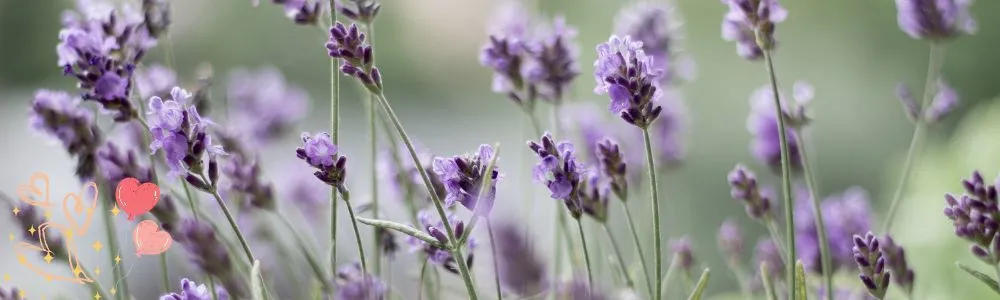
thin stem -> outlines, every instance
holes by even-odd
[[[111,261],[120,255],[120,248],[117,237],[117,228],[110,210],[106,207],[111,207],[115,206],[112,194],[113,189],[110,184],[99,172],[95,172],[99,190],[101,186],[104,186],[103,199],[102,204],[103,208],[105,228],[105,232],[109,248],[108,254]],[[128,280],[123,278],[124,272],[122,264],[115,264],[112,269],[114,278],[120,278],[121,282],[121,293],[115,295],[116,299],[121,299],[127,295],[131,295],[129,289]]]
[[[643,253],[641,244],[630,209],[624,199],[621,199],[620,203],[626,215],[626,219],[631,233],[633,242],[643,270],[643,277],[645,277],[648,291],[651,298],[655,293],[652,278],[649,274],[648,265],[644,254]]]
[[[237,237],[244,251],[250,265],[252,265],[256,259],[251,250],[248,243],[230,211],[228,207],[218,192],[216,188],[212,187],[210,192],[223,212],[232,229]],[[209,180],[204,182],[210,182]]]
[[[746,271],[742,265],[740,261],[730,261],[727,265],[732,273],[733,273],[740,287],[740,291],[745,299],[753,299],[753,294],[750,289],[748,275]]]
[[[643,133],[648,171],[649,173],[652,204],[654,244],[654,258],[656,269],[657,282],[663,281],[661,256],[662,250],[662,243],[660,235],[660,221],[659,206],[655,164],[653,158],[651,141],[648,129],[644,128]],[[653,299],[661,299],[661,287],[659,284]]]
[[[634,288],[634,283],[631,277],[630,273],[619,248],[620,248],[611,231],[610,226],[606,223],[602,223],[601,225],[605,230],[611,243],[616,257],[617,257],[618,263],[621,267],[626,283],[627,287],[631,289]]]
[[[800,147],[798,147],[798,151],[801,162],[808,191],[810,195],[815,221],[816,230],[818,235],[820,250],[822,274],[824,281],[826,299],[833,300],[833,275],[832,262],[830,254],[830,250],[824,218],[821,211],[815,176],[808,158],[805,143],[804,132],[800,131],[799,136]]]
[[[167,260],[167,256],[166,254],[162,254],[161,256],[160,254],[160,266],[162,277],[164,290],[170,290],[169,273],[168,263]]]
[[[590,257],[586,241],[584,230],[582,224],[582,220],[577,217],[576,221],[580,238],[581,240],[581,245],[583,249],[584,257],[586,265],[588,278],[588,283],[592,294],[593,292],[593,283],[594,285],[593,276],[593,272],[591,266]]]
[[[332,290],[323,268],[320,265],[318,260],[312,252],[310,247],[305,239],[301,236],[300,231],[295,228],[286,216],[275,211],[273,212],[284,225],[288,231],[292,233],[301,251],[304,255],[308,264],[316,277],[320,282],[324,291],[328,292]]]
[[[194,201],[194,198],[189,186],[187,182],[183,180],[181,182],[186,195],[187,200],[195,220],[195,221],[199,221],[199,215],[197,207]]]
[[[688,298],[690,300],[699,300],[701,299],[710,277],[710,269],[706,268],[701,275],[694,289],[694,290]]]
[[[437,193],[425,169],[419,159],[412,142],[406,133],[403,127],[384,94],[380,93],[378,99],[382,107],[385,114],[388,115],[401,139],[403,140],[414,164],[421,176],[422,180],[430,195],[435,208],[444,224],[449,241],[457,241],[453,226],[448,222],[448,218],[443,206],[443,202],[438,198]],[[459,267],[460,274],[463,278],[468,293],[471,300],[477,300],[478,297],[474,283],[463,255],[460,247],[454,247],[451,251],[454,258]]]
[[[370,219],[362,217],[357,217],[357,219],[360,223],[375,227],[391,230],[419,239],[424,242],[441,248],[450,248],[452,245],[443,245],[438,240],[426,233],[408,225],[385,220]]]
[[[340,77],[339,73],[340,65],[340,59],[330,59],[331,95],[331,139],[334,144],[339,145],[339,129],[340,117],[339,113],[340,99]],[[335,187],[331,187],[330,194],[331,209],[330,216],[330,251],[329,255],[330,263],[330,275],[335,276],[337,272],[337,254],[338,198],[338,194]],[[328,1],[329,19],[329,26],[335,24],[337,20],[337,11],[335,1]]]
[[[95,279],[94,281],[87,284],[91,291],[100,295],[102,299],[115,299],[109,296],[102,286],[99,281]],[[84,275],[88,278],[95,278],[87,268],[82,266],[79,266]]]
[[[678,266],[679,258],[678,254],[675,253],[672,257],[670,261],[669,266],[664,277],[659,281],[658,288],[659,294],[655,297],[660,297],[668,292],[669,282],[672,278]]]
[[[779,254],[784,263],[789,263],[787,255],[782,236],[778,226],[777,221],[773,216],[768,216],[764,222],[768,230],[772,240],[774,242],[778,249]]]
[[[766,299],[771,300],[778,300],[775,290],[773,279],[772,279],[769,265],[765,262],[760,263],[760,275],[765,293]]]
[[[367,265],[363,243],[358,226],[358,221],[354,211],[353,207],[345,195],[344,197],[345,205],[349,213],[351,219],[354,232],[356,237],[356,241],[361,264],[363,273],[368,271]]]
[[[917,118],[915,127],[904,163],[902,172],[898,183],[893,195],[892,201],[883,226],[883,232],[889,233],[899,206],[902,200],[902,195],[907,185],[912,166],[921,147],[924,138],[927,125],[927,122],[922,113]],[[928,66],[921,108],[921,112],[927,109],[935,92],[935,85],[941,72],[945,55],[945,50],[944,46],[936,43],[931,43]]]
[[[503,298],[501,287],[497,255],[496,243],[492,226],[492,221],[488,218],[486,218],[488,234],[489,234],[494,272],[494,274],[497,297],[498,300],[502,300]]]
[[[219,300],[218,294],[216,290],[214,279],[213,280],[212,276],[207,276],[208,278],[209,287],[211,292],[212,298],[214,300]]]
[[[373,218],[379,219],[379,201],[378,184],[379,184],[377,168],[377,138],[376,125],[377,109],[375,103],[375,96],[370,94],[368,104],[369,138],[371,154],[370,167],[372,171],[371,176],[372,214]],[[381,273],[381,259],[382,255],[377,232],[372,236],[376,236],[373,240],[375,254],[374,262],[375,264],[373,273],[377,275]],[[374,48],[375,37],[374,22],[368,22],[366,27],[370,46]]]
[[[425,276],[427,272],[428,260],[424,259],[420,269],[419,282],[417,293],[417,298],[418,300],[422,300],[423,294],[422,288],[423,290],[426,277],[427,276]],[[427,292],[429,294],[432,292],[429,289]],[[428,295],[429,298],[433,295]]]
[[[764,56],[769,80],[772,91],[779,135],[781,163],[782,183],[786,230],[786,245],[788,261],[786,263],[786,282],[790,283],[788,286],[788,295],[795,295],[795,289],[794,278],[795,270],[794,263],[788,263],[795,260],[796,257],[794,224],[794,210],[791,195],[792,191],[791,184],[791,168],[787,135],[784,119],[784,114],[779,96],[778,86],[770,50],[764,50]]]

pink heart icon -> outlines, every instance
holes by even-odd
[[[158,224],[151,220],[146,220],[139,223],[134,230],[133,240],[137,256],[146,255],[156,255],[166,252],[171,246],[173,241],[171,235],[165,231],[161,231]]]
[[[119,182],[116,192],[116,196],[117,206],[123,210],[128,214],[128,220],[133,220],[135,216],[140,215],[149,211],[158,203],[160,190],[156,184],[152,183],[144,183],[140,185],[138,180],[134,178],[126,178]]]

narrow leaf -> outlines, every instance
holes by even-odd
[[[252,267],[251,274],[251,291],[253,300],[260,300],[264,299],[264,284],[262,281],[260,262],[259,260],[255,260]]]
[[[762,279],[764,290],[765,288],[766,299],[773,300],[777,300],[777,296],[774,292],[774,285],[772,279],[769,265],[765,262],[761,262],[760,267],[760,275]]]
[[[796,294],[795,299],[800,300],[807,300],[807,290],[805,276],[804,265],[800,259],[796,263],[796,271],[795,278],[796,290]]]
[[[696,285],[696,288],[688,298],[688,300],[700,300],[709,280],[710,270],[709,268],[706,268],[701,275],[699,280]]]
[[[1000,295],[1000,285],[998,285],[998,282],[989,276],[981,272],[975,270],[959,262],[955,262],[956,266],[985,284],[991,288],[995,292]]]

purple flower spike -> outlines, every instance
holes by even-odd
[[[886,264],[896,284],[908,294],[912,293],[915,277],[913,269],[908,265],[903,248],[899,245],[888,235],[886,235],[883,240],[881,245],[886,259]]]
[[[533,107],[534,99],[533,95],[526,95],[527,99],[518,94],[524,89],[527,75],[526,61],[528,37],[527,33],[530,15],[518,1],[509,1],[509,3],[501,9],[489,32],[489,41],[483,47],[479,55],[480,64],[493,70],[492,91],[505,94],[511,99],[522,106]]]
[[[276,209],[276,202],[274,196],[274,189],[270,182],[263,181],[260,166],[256,159],[240,155],[233,155],[222,168],[222,172],[228,180],[228,185],[227,190],[238,192],[244,195],[246,201],[241,202],[253,208],[267,210],[272,210]]]
[[[537,38],[526,46],[528,55],[530,59],[526,67],[527,78],[530,83],[538,88],[537,92],[541,98],[552,102],[560,102],[563,98],[564,93],[568,86],[579,73],[577,62],[578,49],[572,44],[577,34],[576,29],[566,25],[564,17],[557,15],[550,28],[542,27],[541,32]]]
[[[351,20],[365,24],[372,24],[380,11],[381,5],[377,2],[373,0],[350,0],[354,5],[354,9],[350,8],[341,1],[336,1],[336,7],[341,14]]]
[[[778,278],[782,278],[784,273],[784,263],[781,254],[781,250],[772,239],[762,239],[755,245],[754,258],[757,266],[763,263],[766,263],[773,274]]]
[[[857,235],[853,235],[853,241],[854,245],[852,249],[854,260],[857,265],[860,272],[859,277],[871,295],[879,299],[883,299],[888,288],[891,276],[885,266],[885,260],[879,240],[869,231],[864,237]]]
[[[752,134],[751,149],[754,156],[762,163],[770,167],[775,171],[780,171],[781,155],[780,132],[778,128],[773,91],[768,87],[761,87],[750,97],[751,109],[747,122],[748,131]],[[797,131],[793,125],[802,119],[795,116],[803,116],[797,112],[792,114],[788,104],[782,100],[782,107],[786,120],[790,120],[785,129],[787,138],[791,166],[793,170],[801,169],[801,158],[799,157]]]
[[[775,25],[784,21],[787,17],[788,12],[779,4],[778,0],[722,0],[723,5],[729,5],[729,12],[725,15],[722,25],[722,35],[725,40],[737,42],[737,52],[740,56],[750,60],[756,60],[763,57],[763,51],[773,49],[776,43],[774,37]]]
[[[659,90],[659,82],[663,75],[663,70],[654,68],[652,57],[646,55],[642,48],[642,42],[632,40],[628,35],[622,38],[612,35],[608,41],[597,46],[597,59],[594,64],[597,84],[594,91],[599,94],[607,94],[610,98],[609,110],[618,115],[628,123],[644,129],[648,127],[660,115],[662,108],[657,102],[663,92]]]
[[[966,34],[974,34],[977,29],[976,21],[972,19],[969,9],[973,1],[969,0],[895,0],[899,15],[897,19],[899,27],[910,36],[916,39],[923,39],[935,41],[944,40]]]
[[[337,273],[337,291],[336,299],[347,300],[380,300],[385,299],[388,293],[388,289],[385,283],[370,273],[365,273],[361,268],[360,264],[356,263],[352,263],[340,268]]]
[[[63,92],[44,90],[38,90],[35,95],[29,114],[29,124],[35,130],[59,141],[68,152],[77,158],[76,175],[83,180],[93,178],[95,170],[95,154],[102,136],[100,130],[94,122],[94,117],[91,111],[81,106],[81,100]]]
[[[630,36],[643,44],[643,49],[648,56],[653,57],[654,68],[664,70],[664,75],[661,79],[661,84],[665,85],[670,82],[677,71],[672,65],[674,40],[677,36],[678,20],[674,12],[674,7],[667,3],[653,2],[640,2],[621,10],[615,20],[615,33],[621,36]]]
[[[153,138],[149,147],[154,153],[161,148],[165,153],[166,162],[170,170],[168,176],[172,177],[185,176],[188,182],[200,189],[207,190],[209,186],[214,186],[218,183],[216,178],[209,178],[211,182],[205,182],[197,177],[204,175],[204,157],[208,155],[209,167],[217,166],[215,157],[226,154],[222,147],[218,145],[213,145],[211,137],[207,134],[207,128],[214,124],[210,120],[202,118],[194,105],[186,104],[193,95],[178,87],[171,89],[171,99],[165,101],[156,95],[149,100],[149,114],[156,117],[151,118],[150,129]]]
[[[851,187],[840,194],[831,196],[823,200],[820,206],[824,219],[833,267],[832,273],[841,268],[849,268],[855,264],[850,250],[853,233],[871,231],[871,223],[874,218],[870,205],[869,195],[865,190],[859,187]],[[794,223],[796,234],[796,248],[800,259],[808,270],[818,273],[827,272],[821,268],[819,239],[815,224],[815,217],[808,191],[802,186],[797,186],[795,194],[795,211],[796,219]]]
[[[627,166],[624,159],[624,155],[617,142],[609,138],[606,138],[597,144],[597,156],[600,163],[600,169],[604,176],[610,179],[610,188],[621,201],[626,201],[628,189],[627,175]]]
[[[297,24],[302,25],[316,25],[323,12],[322,7],[324,1],[318,0],[271,0],[275,4],[279,4],[283,6],[286,16]]]
[[[933,99],[933,101],[927,109],[925,117],[928,123],[934,123],[940,120],[949,114],[958,105],[959,97],[956,91],[946,84],[943,80],[939,80],[937,84],[937,92]]]
[[[438,244],[431,244],[413,237],[408,237],[407,242],[410,246],[410,251],[423,251],[427,256],[430,262],[441,266],[447,271],[457,275],[459,271],[456,265],[456,261],[449,250],[444,249]],[[432,216],[430,211],[425,210],[418,212],[417,218],[421,227],[440,242],[440,244],[447,245],[454,244],[448,239],[443,221]],[[464,232],[465,223],[459,219],[456,215],[449,213],[447,217],[449,223],[455,231],[456,238],[463,236]],[[469,237],[467,245],[467,251],[466,264],[471,268],[474,257],[473,251],[477,246],[477,240],[473,237]]]
[[[246,299],[248,289],[245,284],[245,280],[235,270],[228,252],[222,247],[218,247],[221,242],[215,234],[214,228],[208,224],[191,219],[187,219],[182,222],[179,230],[180,234],[174,238],[186,248],[193,262],[201,272],[219,278],[228,293],[235,299]]]
[[[751,218],[762,221],[768,218],[773,218],[773,212],[771,208],[771,204],[772,192],[767,188],[763,188],[759,187],[754,173],[741,164],[739,164],[728,174],[728,180],[731,187],[731,196],[735,199],[743,201],[746,208],[746,212]]]
[[[741,264],[741,260],[743,249],[743,239],[738,225],[735,221],[728,219],[721,225],[717,236],[719,247],[726,256],[730,264]]]
[[[579,188],[582,180],[584,167],[576,162],[574,146],[567,141],[560,142],[557,146],[550,133],[546,132],[541,138],[540,143],[529,141],[527,147],[537,154],[540,160],[533,170],[533,174],[536,182],[545,183],[551,193],[551,198],[564,201],[567,208],[573,217],[579,219],[583,211],[580,200]]]
[[[205,284],[199,284],[184,277],[181,281],[181,289],[179,293],[172,293],[164,295],[159,298],[161,300],[209,300],[214,299],[213,294]],[[215,296],[220,300],[229,300],[230,296],[224,287],[220,286],[216,286]]]
[[[687,237],[683,237],[676,239],[669,242],[671,251],[678,260],[677,262],[679,267],[686,272],[690,272],[694,264],[695,260],[691,246],[691,240]]]
[[[511,223],[502,223],[494,228],[498,265],[498,272],[501,283],[505,289],[521,297],[530,297],[544,293],[549,287],[546,265],[534,247],[528,237],[524,235],[525,231]]]
[[[227,99],[232,105],[230,110],[229,127],[241,134],[245,135],[251,147],[262,145],[272,142],[288,132],[294,125],[305,116],[309,101],[309,97],[305,90],[287,81],[280,71],[274,68],[264,68],[256,71],[238,70],[231,72],[227,90]]]
[[[443,183],[446,191],[445,204],[450,207],[457,202],[478,214],[488,216],[492,209],[494,200],[496,196],[496,186],[501,177],[496,165],[490,174],[485,174],[489,165],[490,161],[494,159],[495,152],[492,146],[483,143],[476,154],[467,154],[450,158],[436,157],[433,163],[433,169]],[[489,191],[481,192],[483,181],[488,175],[490,179]],[[477,199],[481,193],[483,199]]]
[[[330,135],[322,132],[314,135],[307,133],[302,133],[303,147],[296,148],[296,156],[301,159],[317,170],[314,175],[323,182],[338,189],[346,198],[347,190],[344,181],[346,177],[346,157],[339,154],[337,146],[333,144]]]
[[[957,198],[951,194],[945,194],[946,206],[943,213],[952,221],[956,235],[972,243],[971,250],[976,257],[989,264],[995,264],[1000,261],[1000,235],[997,234],[1000,224],[997,219],[1000,214],[998,207],[997,187],[986,183],[984,177],[976,170],[970,179],[961,181],[966,192]]]
[[[382,87],[381,76],[377,67],[374,67],[374,56],[372,47],[366,41],[366,35],[360,31],[356,24],[352,24],[349,28],[342,23],[338,22],[329,29],[330,35],[329,41],[325,45],[329,55],[333,58],[342,60],[341,72],[358,80],[373,94],[380,94]]]

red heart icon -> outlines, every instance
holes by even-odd
[[[134,230],[133,240],[137,256],[146,255],[155,255],[160,254],[168,250],[173,241],[171,235],[165,231],[161,231],[158,224],[151,220],[146,220],[139,223]]]
[[[117,206],[123,210],[128,214],[128,220],[133,220],[136,215],[140,215],[149,211],[158,203],[160,191],[158,186],[153,183],[144,183],[140,185],[138,180],[134,178],[127,178],[119,182],[116,192],[116,196]]]

